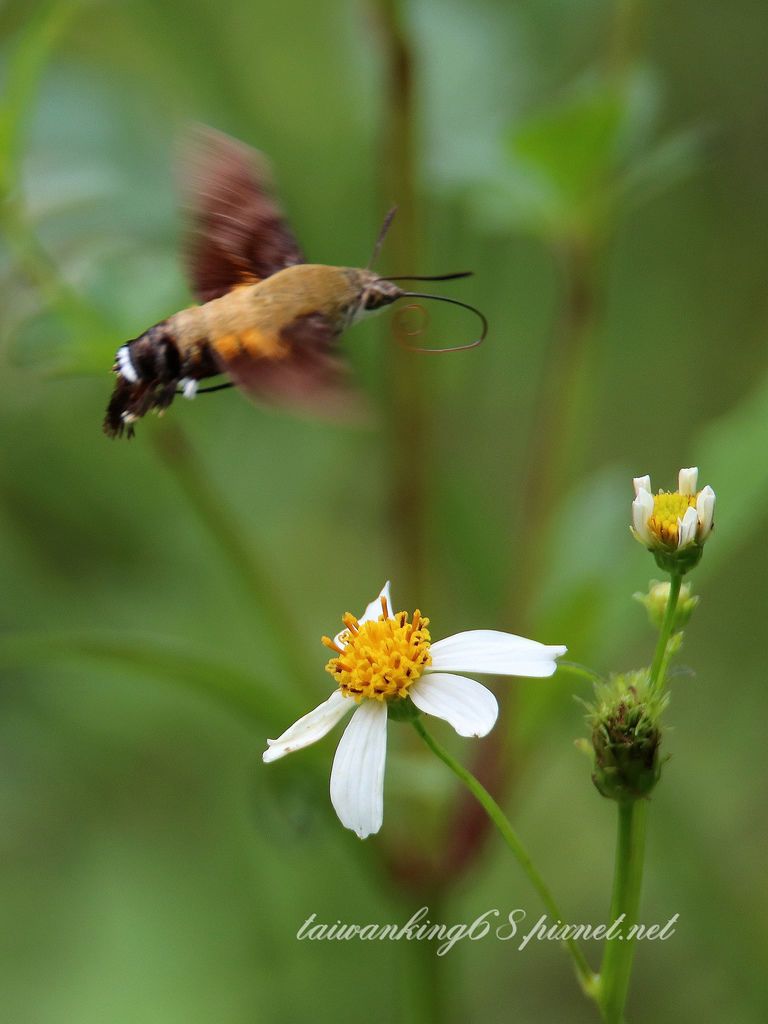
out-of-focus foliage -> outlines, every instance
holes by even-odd
[[[5,915],[0,974],[5,1017],[34,1024],[401,1019],[420,965],[414,944],[297,943],[294,932],[312,912],[328,922],[406,920],[421,898],[381,881],[381,850],[433,858],[453,783],[393,726],[384,833],[363,846],[330,816],[324,782],[335,740],[266,770],[259,759],[264,742],[326,692],[320,634],[334,632],[341,611],[358,611],[383,582],[410,526],[387,513],[394,472],[426,474],[428,537],[426,593],[395,592],[397,603],[429,612],[434,636],[493,624],[569,645],[572,658],[626,672],[646,662],[654,637],[632,596],[657,571],[628,534],[631,476],[647,472],[672,487],[678,467],[697,464],[718,495],[718,525],[692,581],[703,598],[689,627],[663,750],[672,755],[653,798],[643,920],[680,919],[677,935],[662,946],[640,946],[629,1019],[764,1021],[766,773],[762,729],[765,689],[761,633],[767,597],[768,358],[765,40],[768,14],[758,5],[647,4],[409,0],[401,8],[414,63],[422,266],[380,266],[392,274],[474,269],[475,279],[447,288],[486,311],[493,329],[482,349],[428,361],[423,405],[429,464],[392,466],[387,447],[392,340],[385,324],[360,325],[345,341],[381,419],[368,429],[316,423],[253,407],[235,392],[174,406],[165,421],[142,423],[132,444],[110,443],[99,433],[114,348],[190,300],[176,249],[181,232],[174,187],[175,142],[189,121],[204,120],[269,152],[294,226],[312,259],[364,265],[386,203],[378,170],[387,100],[375,3],[72,3],[31,5],[11,0],[0,10],[2,239],[0,569],[3,582],[0,741],[0,901]],[[574,921],[602,921],[607,911],[614,820],[571,741],[584,731],[572,676],[518,682],[510,714],[524,753],[509,804],[512,816]],[[592,1021],[555,945],[516,950],[492,941],[459,944],[437,967],[458,1019]],[[582,337],[577,428],[553,442],[569,456],[551,491],[552,514],[530,517],[531,452],[546,428],[535,412],[558,368],[572,246],[587,240],[592,311]],[[495,841],[436,913],[451,921],[538,904]],[[616,55],[617,17],[633,9],[632,46]],[[452,339],[466,324],[439,309],[431,329]],[[520,569],[538,530],[536,572]],[[506,616],[525,592],[524,622]],[[205,515],[188,488],[208,496]]]

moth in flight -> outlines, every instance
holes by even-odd
[[[109,437],[132,436],[135,422],[151,410],[164,411],[180,393],[186,397],[235,385],[257,399],[309,407],[343,401],[347,391],[347,369],[337,343],[342,333],[357,320],[405,297],[431,298],[468,308],[481,319],[482,336],[467,345],[451,346],[450,350],[472,348],[483,340],[488,326],[481,312],[455,299],[402,290],[396,281],[448,279],[467,275],[455,274],[438,277],[382,277],[372,270],[307,263],[274,195],[268,163],[260,153],[227,136],[206,128],[193,135],[186,158],[187,194],[191,223],[185,247],[188,275],[198,304],[177,312],[118,349],[113,369],[117,378],[104,421],[104,431]],[[374,249],[373,263],[394,214],[390,210]],[[199,383],[225,373],[227,382],[201,388]],[[418,351],[447,351],[443,349],[414,349]]]

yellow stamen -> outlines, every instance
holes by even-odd
[[[377,619],[360,624],[349,612],[342,617],[347,630],[339,636],[338,645],[324,636],[322,643],[339,652],[339,657],[331,658],[325,667],[337,683],[343,694],[359,702],[363,699],[388,700],[405,698],[411,686],[431,663],[429,649],[431,638],[428,629],[429,620],[416,611],[411,624],[405,611],[393,617],[389,615],[386,599],[382,597],[383,614]]]
[[[330,649],[335,651],[340,654],[343,653],[343,650],[334,640],[327,636],[321,637],[321,641],[324,645]]]
[[[689,507],[696,507],[696,495],[684,495],[675,492],[669,493],[661,492],[654,496],[654,510],[648,521],[648,529],[664,544],[673,548],[677,547],[679,532],[679,522]]]

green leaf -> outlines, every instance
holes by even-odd
[[[561,205],[572,205],[582,202],[613,164],[616,154],[622,115],[622,104],[619,96],[614,90],[607,89],[570,98],[559,105],[532,118],[513,133],[510,151],[519,162],[536,170],[549,185]]]

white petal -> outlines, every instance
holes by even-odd
[[[378,596],[371,602],[367,606],[364,613],[359,619],[360,624],[373,620],[376,621],[382,614],[382,608],[381,599],[383,596],[386,600],[389,613],[389,617],[393,617],[394,610],[392,604],[390,590],[390,581],[387,581],[384,585]]]
[[[682,495],[690,496],[696,493],[698,474],[698,467],[691,467],[693,468],[681,469],[679,472],[678,492]]]
[[[390,581],[387,581],[384,585],[378,596],[371,602],[367,606],[363,614],[357,621],[361,624],[372,620],[376,621],[382,614],[382,608],[381,601],[382,595],[386,600],[389,613],[392,618],[393,608],[390,591]],[[336,634],[334,641],[337,645],[342,646],[340,639],[347,631],[345,629]]]
[[[359,705],[347,727],[338,746],[332,768],[330,783],[331,801],[342,824],[363,839],[379,830],[383,820],[383,788],[386,748],[387,707],[385,703],[374,700],[366,700]]]
[[[461,737],[484,737],[494,726],[498,713],[498,705],[494,694],[480,683],[462,676],[438,672],[422,676],[410,689],[409,694],[414,704],[423,712],[447,721]]]
[[[696,508],[690,506],[686,511],[682,519],[678,518],[678,550],[695,541],[698,525],[698,516]]]
[[[460,633],[433,643],[430,648],[433,663],[425,672],[460,671],[477,672],[504,675],[535,676],[539,677],[552,675],[556,668],[555,658],[567,652],[565,646],[548,646],[535,641],[507,633],[493,630],[474,630]]]
[[[652,546],[653,538],[648,526],[648,520],[653,513],[654,505],[654,499],[649,491],[640,489],[632,504],[632,524],[637,537],[647,546]]]
[[[294,723],[281,736],[274,740],[268,739],[268,748],[263,754],[263,762],[268,763],[274,761],[294,751],[308,746],[324,737],[342,717],[352,710],[354,703],[352,699],[344,697],[340,690],[336,690],[327,700]]]
[[[708,536],[712,530],[715,504],[715,493],[711,487],[707,484],[697,496],[697,504],[696,508],[699,522],[699,540],[703,542]]]
[[[642,490],[649,493],[651,492],[651,483],[649,474],[644,476],[633,479],[633,484],[636,496],[638,496]]]

